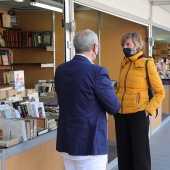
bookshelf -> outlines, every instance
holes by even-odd
[[[6,30],[10,29],[10,17],[7,12],[8,11],[4,11],[0,10],[0,88],[4,87],[8,87],[9,85],[9,84],[8,80],[7,75],[10,70],[12,70],[12,65],[11,65],[13,58],[13,54],[10,48],[7,48],[5,45],[4,37],[3,36],[3,32]]]
[[[14,55],[13,65],[12,65],[14,70],[24,70],[25,79],[26,83],[26,88],[34,88],[36,82],[40,79],[46,80],[51,79],[53,79],[54,75],[53,70],[55,68],[41,68],[41,64],[44,63],[53,63],[53,58],[54,52],[53,50],[49,51],[46,46],[48,46],[52,48],[52,39],[53,19],[52,21],[53,16],[53,12],[51,11],[25,11],[23,12],[16,12],[15,15],[17,16],[18,20],[18,27],[29,32],[42,33],[49,33],[49,35],[46,35],[50,41],[50,43],[45,43],[44,45],[40,46],[30,46],[18,48],[12,48]],[[43,42],[43,38],[42,36],[42,40]],[[27,22],[24,21],[27,20]]]
[[[12,50],[14,58],[12,64],[7,68],[11,68],[14,70],[24,70],[25,78],[26,82],[26,88],[34,88],[35,83],[40,79],[53,79],[54,73],[54,68],[43,68],[42,70],[41,64],[50,63],[54,66],[53,61],[53,55],[54,49],[52,46],[53,37],[52,34],[52,11],[41,11],[36,12],[30,11],[24,12],[26,11],[16,13],[17,18],[18,22],[17,28],[12,28],[1,25],[3,24],[1,14],[7,14],[7,11],[0,11],[0,33],[2,33],[6,43],[6,46],[1,48],[5,48],[7,47]],[[34,19],[32,19],[32,15],[34,15]],[[1,65],[0,69],[2,69]],[[24,21],[27,20],[27,22]]]

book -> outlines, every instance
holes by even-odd
[[[41,135],[48,132],[48,129],[46,128],[37,128],[37,136]]]
[[[51,127],[48,128],[49,130],[50,131],[58,129],[57,128],[57,126],[52,127],[50,128]]]
[[[29,101],[32,102],[39,102],[39,99],[38,92],[34,92],[34,93],[27,95]]]
[[[24,142],[27,141],[27,136],[26,132],[25,121],[20,119],[0,119],[0,129],[3,130],[3,136],[6,137],[11,136],[17,138],[21,139],[20,140],[20,142]]]
[[[0,48],[0,55],[3,56],[1,55],[6,55],[7,57],[7,62],[8,64],[6,65],[10,65],[12,62],[13,52],[9,49],[5,48],[5,49]]]
[[[17,90],[18,91],[24,91],[25,89],[25,85],[24,74],[24,70],[19,70],[15,71],[9,71],[9,76],[10,86],[11,86]]]
[[[20,105],[21,113],[21,117],[24,118],[28,115],[27,114],[23,105]]]
[[[41,33],[41,46],[52,46],[52,31],[44,31],[42,32]]]
[[[48,124],[56,121],[54,120],[56,119],[51,118],[48,118]]]
[[[29,121],[25,121],[26,130],[27,136],[28,141],[30,138],[31,140],[31,123]]]
[[[28,102],[21,102],[20,105],[23,105],[25,110],[27,114],[27,116],[34,116],[31,105],[31,103],[27,101]]]
[[[46,117],[50,119],[53,119],[58,120],[59,116],[59,113],[47,112],[46,113]]]
[[[50,128],[57,127],[57,126],[56,122],[50,122],[52,123],[48,124],[48,128]]]
[[[48,122],[47,118],[45,117],[29,117],[29,119],[36,119],[37,121],[37,128],[47,128],[48,126],[47,122]]]
[[[37,138],[37,119],[33,119],[34,127],[33,125],[34,131],[33,135],[35,139],[36,136]]]
[[[8,62],[8,57],[5,53],[4,55],[1,55],[2,59],[2,64],[5,65],[10,65]]]
[[[7,119],[16,118],[17,118],[17,116],[14,108],[10,107],[8,107],[4,109],[5,118]]]
[[[48,119],[48,124],[47,122],[48,126],[49,131],[57,129],[57,124],[54,118],[50,119]]]
[[[37,91],[40,97],[41,96],[47,96],[47,92],[51,92],[52,88],[52,83],[50,82],[45,82],[47,83],[41,82],[37,82],[35,85],[35,91]]]
[[[37,134],[37,120],[35,119],[33,119],[29,117],[25,118],[20,118],[20,120],[24,120],[25,121],[26,129],[26,131],[29,138],[30,136],[30,139],[32,139],[36,137],[37,136],[36,132]]]
[[[15,138],[5,137],[2,136],[0,139],[0,146],[4,147],[8,147],[18,144],[20,142],[19,138]]]
[[[34,102],[36,103],[32,103],[32,109],[35,117],[46,117],[45,113],[44,106],[43,102]]]

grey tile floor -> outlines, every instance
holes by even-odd
[[[114,144],[109,145],[109,150],[108,159],[108,163],[109,163],[117,157],[117,150],[116,143],[112,143]]]
[[[151,164],[152,170],[170,170],[170,117],[167,117],[166,121],[163,123],[161,128],[155,133],[151,137],[150,141],[151,157]],[[115,166],[115,167],[110,170],[118,170],[118,166]]]

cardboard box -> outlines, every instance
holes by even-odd
[[[0,91],[0,99],[2,99],[6,98],[6,91]]]
[[[24,91],[25,89],[25,84],[24,75],[24,71],[23,70],[20,70],[16,71],[9,71],[9,78],[10,86],[11,86],[16,89],[18,90],[16,91]]]
[[[17,90],[15,89],[10,89],[12,90],[7,90],[6,93],[6,97],[12,97],[16,95],[17,95]]]

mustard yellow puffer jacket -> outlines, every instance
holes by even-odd
[[[121,108],[119,112],[120,113],[125,114],[134,113],[140,111],[145,110],[151,114],[151,115],[155,113],[156,110],[159,106],[163,99],[165,95],[165,91],[161,81],[154,64],[154,60],[151,58],[139,58],[143,53],[141,50],[140,52],[133,56],[128,58],[124,58],[121,64],[121,68],[118,86],[116,90],[116,93],[119,100],[121,104]],[[148,86],[146,78],[146,74],[145,65],[146,60],[150,60],[148,62],[148,70],[149,78],[152,89],[154,92],[154,97],[149,102],[148,91]]]

